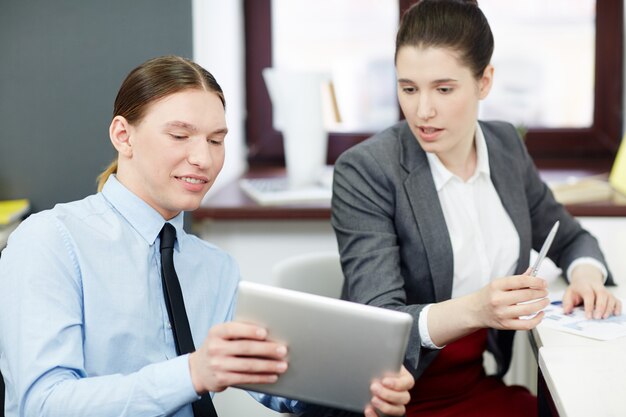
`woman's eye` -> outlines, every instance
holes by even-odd
[[[183,135],[170,134],[170,136],[174,139],[178,140],[182,140],[187,138],[187,136]]]
[[[439,87],[438,89],[441,93],[446,94],[447,94],[453,91],[454,90],[450,87]]]
[[[405,93],[410,94],[414,93],[417,90],[413,87],[402,87],[402,91]]]

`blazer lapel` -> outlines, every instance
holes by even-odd
[[[426,155],[413,135],[406,123],[402,129],[400,137],[402,150],[401,163],[408,174],[403,184],[414,215],[427,256],[435,293],[435,301],[450,299],[452,290],[453,266],[452,248],[443,213],[434,184]]]

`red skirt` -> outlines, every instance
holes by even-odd
[[[418,380],[411,392],[411,400],[407,407],[406,417],[422,416],[445,417],[461,416],[466,417],[487,417],[514,416],[525,417],[537,415],[537,399],[526,388],[519,386],[507,386],[500,378],[486,376],[483,366],[483,355],[487,342],[487,329],[482,329],[444,347],[437,357]]]

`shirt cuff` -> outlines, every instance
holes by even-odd
[[[421,311],[418,320],[418,327],[422,346],[427,348],[434,349],[441,349],[445,346],[440,347],[434,344],[430,336],[428,329],[428,313],[430,308],[433,304],[427,304]]]
[[[574,260],[568,267],[566,272],[566,276],[569,282],[571,277],[571,273],[576,266],[583,264],[594,266],[600,270],[603,276],[603,283],[605,283],[608,277],[608,272],[605,266],[600,262],[598,260],[591,257],[582,257]]]
[[[160,366],[153,368],[156,382],[156,387],[158,387],[158,398],[161,403],[168,405],[166,408],[174,408],[186,405],[200,398],[197,394],[192,384],[189,363],[189,354],[185,354],[158,364]]]

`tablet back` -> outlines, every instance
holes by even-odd
[[[242,281],[239,285],[239,292],[235,320],[264,326],[268,330],[270,339],[286,343],[288,347],[289,369],[273,384],[245,385],[241,388],[353,411],[362,412],[371,399],[370,386],[372,379],[382,377],[387,373],[399,371],[402,364],[413,319],[409,314],[286,289]]]

